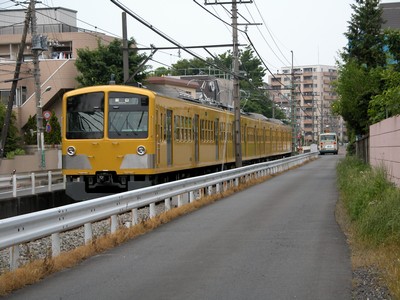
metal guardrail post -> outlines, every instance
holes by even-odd
[[[166,198],[164,201],[165,205],[165,210],[167,211],[171,209],[171,203],[170,198]]]
[[[16,174],[13,174],[12,177],[12,189],[13,197],[16,197],[17,195],[17,178]]]
[[[118,227],[118,216],[116,215],[112,215],[111,218],[111,233],[115,233],[117,231]]]
[[[190,203],[194,202],[195,198],[194,193],[194,191],[190,191],[189,196],[189,201]]]
[[[177,195],[177,199],[178,207],[181,207],[183,204],[182,195]]]
[[[90,223],[85,223],[84,226],[84,239],[85,245],[89,244],[92,240],[93,239],[92,230],[92,224]]]
[[[60,242],[60,237],[59,233],[54,233],[51,235],[52,253],[52,257],[56,257],[56,256],[60,255],[61,251]]]
[[[138,210],[139,209],[135,208],[131,210],[132,216],[132,224],[134,225],[138,224]]]
[[[149,209],[149,216],[150,218],[154,218],[156,215],[155,203],[151,203]]]
[[[48,191],[51,192],[52,190],[52,171],[48,171]]]
[[[19,256],[20,252],[19,245],[14,245],[9,248],[10,264],[10,270],[14,270],[18,268],[19,266]]]
[[[31,192],[33,196],[36,192],[35,176],[35,173],[32,172],[31,175]]]

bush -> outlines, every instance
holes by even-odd
[[[7,159],[11,159],[15,157],[17,155],[25,155],[25,151],[22,149],[19,148],[15,150],[7,153],[6,156]]]

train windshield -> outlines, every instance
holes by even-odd
[[[89,93],[68,97],[67,102],[66,129],[66,139],[99,139],[104,137],[104,92],[95,92],[93,93]]]
[[[148,116],[149,100],[147,96],[136,94],[116,92],[111,92],[108,99],[109,105],[108,128],[108,134],[109,138],[117,139],[130,138],[148,138]]]

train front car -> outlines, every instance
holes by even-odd
[[[149,125],[150,113],[154,106],[154,93],[143,89],[126,86],[109,85],[84,88],[65,93],[63,100],[63,131],[62,152],[63,172],[66,177],[66,194],[76,201],[91,199],[97,197],[151,185],[149,172],[154,164],[154,151],[153,128]]]

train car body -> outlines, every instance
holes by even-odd
[[[232,111],[192,101],[167,97],[146,89],[128,86],[108,85],[83,88],[65,93],[63,99],[62,154],[63,172],[67,179],[66,186],[66,195],[77,201],[85,200],[118,192],[131,190],[173,180],[207,173],[233,167],[235,163],[234,142],[234,115]],[[269,121],[264,117],[258,117],[241,115],[242,159],[244,164],[265,161],[270,159],[291,155],[291,128],[285,125]]]

